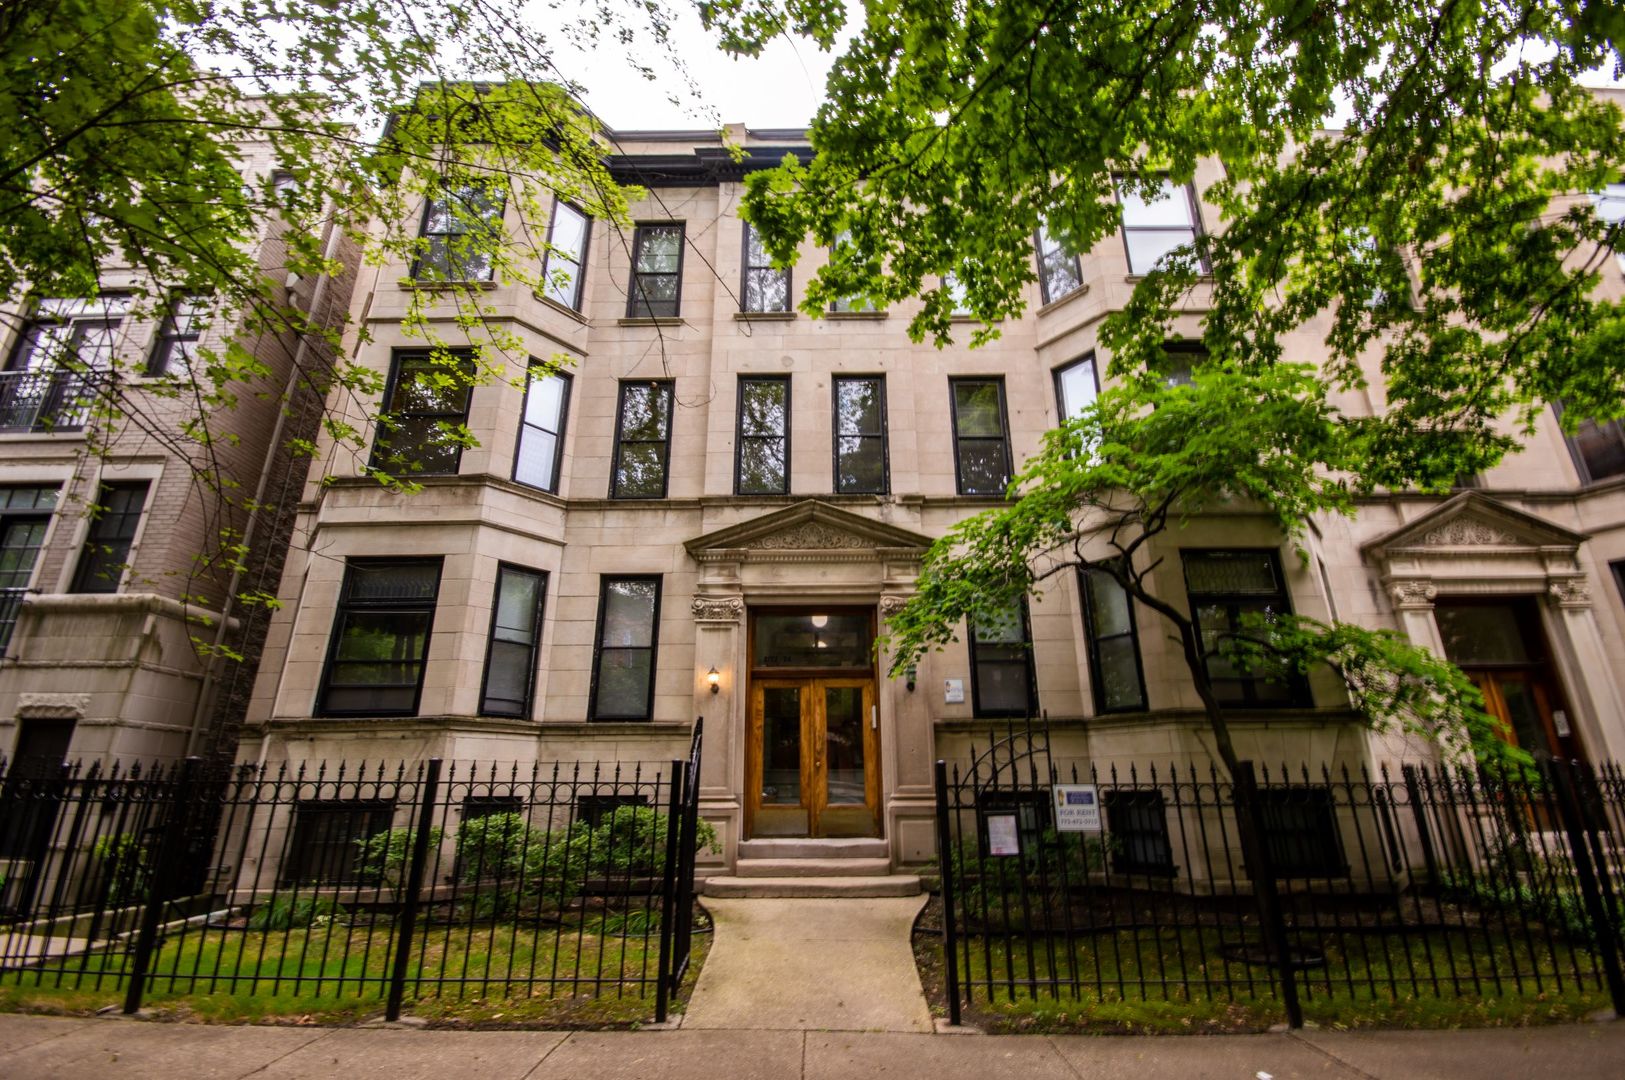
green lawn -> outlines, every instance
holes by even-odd
[[[1184,929],[1078,939],[1069,955],[1063,942],[1035,941],[1030,956],[1025,941],[973,943],[968,972],[960,950],[961,975],[976,983],[968,1016],[997,1030],[1056,1030],[1163,1032],[1265,1029],[1286,1017],[1266,967],[1246,964],[1221,952],[1216,934]],[[1610,1004],[1589,954],[1559,950],[1557,965],[1544,950],[1504,944],[1468,950],[1461,935],[1399,938],[1327,935],[1324,966],[1299,973],[1300,996],[1306,1020],[1332,1027],[1433,1027],[1508,1026],[1575,1020]],[[945,966],[939,937],[921,935],[916,946],[923,981],[938,1011],[946,1011]]]
[[[408,966],[406,1012],[436,1022],[460,1025],[525,1023],[597,1027],[628,1025],[653,1018],[659,942],[658,928],[627,929],[601,919],[564,929],[490,924],[426,930],[416,938]],[[376,927],[368,950],[365,929],[336,923],[322,927],[268,932],[212,929],[165,942],[153,964],[143,1005],[164,1016],[220,1022],[345,1022],[381,1012],[390,965],[390,928]],[[88,1013],[123,1000],[125,955],[69,959],[46,968],[0,974],[0,1010]],[[691,988],[710,936],[697,934],[685,991]],[[643,981],[641,985],[615,986],[619,977]]]

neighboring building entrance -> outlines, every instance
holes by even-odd
[[[879,735],[873,660],[874,615],[872,610],[752,610],[750,624],[751,673],[746,762],[746,830],[750,837],[878,837],[880,817]]]
[[[1486,711],[1500,722],[1504,738],[1537,758],[1584,759],[1584,751],[1577,737],[1560,688],[1552,671],[1537,608],[1531,599],[1503,601],[1439,601],[1434,610],[1448,658],[1462,668],[1484,695]]]

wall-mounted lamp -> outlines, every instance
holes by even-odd
[[[720,675],[714,664],[709,670],[706,677],[711,693],[715,694],[719,693],[720,685]]]
[[[915,665],[911,665],[906,668],[905,675],[905,683],[907,691],[913,692],[916,687],[917,670]]]
[[[829,620],[827,615],[821,614],[815,614],[810,617],[811,625],[816,629],[821,629],[827,626]]]

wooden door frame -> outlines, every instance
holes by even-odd
[[[874,836],[882,832],[880,746],[878,723],[878,682],[872,675],[847,673],[840,676],[799,675],[759,675],[752,672],[747,689],[747,704],[744,825],[746,838],[754,838],[757,819],[762,809],[761,797],[764,774],[765,690],[776,687],[800,689],[801,719],[800,791],[807,816],[807,837],[821,836],[821,815],[829,809],[827,757],[822,743],[827,737],[825,688],[845,686],[862,689],[862,708],[870,719],[863,727],[865,805],[871,814]]]

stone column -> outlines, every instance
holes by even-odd
[[[1388,587],[1402,631],[1413,644],[1427,649],[1442,658],[1446,655],[1442,638],[1434,613],[1434,602],[1438,593],[1437,585],[1428,577],[1389,581]],[[1438,760],[1438,749],[1429,741],[1418,736],[1393,733],[1377,741],[1378,766],[1386,764],[1397,771],[1399,765],[1406,762]]]
[[[885,813],[887,834],[895,861],[918,864],[935,855],[933,765],[937,753],[927,694],[921,690],[909,691],[906,680],[887,678],[891,655],[886,652],[879,659],[882,736],[882,755],[887,764]],[[883,633],[885,620],[902,609],[909,596],[898,593],[885,593],[879,600]]]
[[[1593,608],[1589,586],[1583,575],[1552,579],[1548,586],[1548,601],[1554,612],[1554,621],[1560,640],[1553,643],[1558,651],[1565,652],[1573,667],[1566,681],[1572,713],[1570,719],[1584,748],[1593,760],[1616,759],[1625,754],[1625,745],[1609,742],[1608,733],[1621,731],[1620,719],[1625,713],[1614,680],[1608,677],[1610,666]]]
[[[696,674],[695,715],[705,717],[700,778],[701,815],[718,828],[725,858],[731,865],[743,825],[742,783],[744,772],[743,753],[745,660],[742,627],[745,605],[742,595],[695,595],[691,608],[696,624],[695,660]],[[714,666],[719,674],[718,692],[712,695],[705,673]]]

